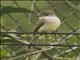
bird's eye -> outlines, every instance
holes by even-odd
[[[46,14],[43,15],[48,16],[47,12]]]

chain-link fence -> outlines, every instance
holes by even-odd
[[[80,1],[60,1],[44,0],[45,1],[38,0],[18,1],[14,0],[10,1],[9,0],[7,1],[3,0],[2,2],[1,0],[1,10],[0,8],[1,13],[0,18],[1,16],[1,24],[0,22],[1,28],[1,32],[0,36],[1,40],[1,47],[0,45],[1,51],[1,59],[4,60],[31,60],[29,59],[36,60],[79,60],[80,58],[78,57],[80,52]],[[34,27],[37,22],[38,18],[37,14],[41,11],[44,10],[49,10],[47,9],[53,10],[60,19],[61,21],[61,25],[56,32],[48,33],[50,32],[36,32],[38,33],[33,32]],[[39,35],[40,33],[41,35],[38,39],[38,40],[37,44],[29,44],[31,40],[32,36],[33,33],[34,35],[34,33]],[[33,51],[29,51],[27,47],[30,46],[30,45],[34,47],[34,46],[36,47],[31,50]]]

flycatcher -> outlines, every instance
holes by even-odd
[[[41,11],[39,14],[39,20],[35,26],[33,32],[36,32],[34,33],[39,32],[53,32],[60,26],[61,22],[59,18],[55,15],[54,11],[50,10],[43,10],[45,11]],[[36,44],[37,40],[37,38],[40,36],[35,36],[38,34],[33,34],[30,44]],[[27,47],[30,48],[32,46]]]

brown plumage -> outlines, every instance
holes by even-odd
[[[45,23],[43,21],[45,20],[38,22],[34,28],[33,32],[36,32],[34,33],[38,32],[39,28]],[[39,36],[38,34],[38,36],[35,34],[33,34],[30,44],[36,44],[37,40]],[[28,46],[29,50],[31,47],[32,46]]]
[[[33,32],[36,32],[34,33],[39,32],[52,32],[53,30],[53,32],[59,27],[61,23],[60,19],[56,16],[52,10],[45,10],[43,11],[39,14],[40,18],[39,16],[39,21],[38,22],[34,28]],[[33,34],[30,44],[36,44],[37,41],[39,36],[41,35]],[[28,46],[29,50],[31,47],[32,46]]]

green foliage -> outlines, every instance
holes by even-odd
[[[0,22],[1,28],[1,32],[32,32],[35,25],[38,20],[37,13],[42,10],[47,9],[53,9],[58,17],[61,19],[62,23],[58,30],[58,32],[75,32],[80,33],[80,5],[79,1],[48,1],[46,0],[42,1],[40,0],[35,2],[37,3],[34,5],[34,9],[32,11],[31,9],[32,5],[32,1],[1,1],[1,5],[2,9],[0,9],[0,11],[2,11],[1,15],[0,13],[1,20],[1,24]],[[31,50],[33,51],[28,50],[27,47],[28,46],[20,45],[2,45],[0,46],[1,50],[1,59],[10,60],[27,60],[31,59],[28,57],[30,56],[32,60],[55,60],[53,59],[58,60],[75,60],[76,58],[76,57],[80,51],[80,48],[75,46],[71,47],[73,46],[36,46],[36,47]],[[80,45],[80,35],[63,35],[55,34],[57,35],[52,34],[54,35],[47,34],[46,36],[44,35],[40,36],[38,40],[38,43],[49,44],[64,44],[68,45],[71,44],[76,45]],[[0,39],[1,44],[9,43],[10,44],[28,44],[30,41],[32,37],[32,35],[30,34],[1,34]],[[30,20],[29,17],[30,13],[31,15]]]

